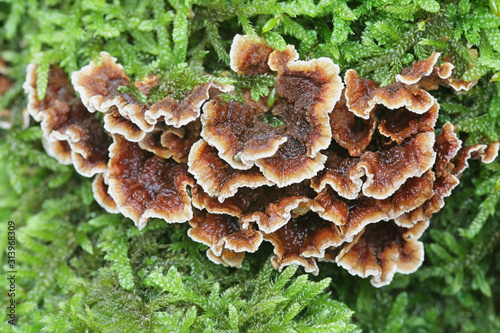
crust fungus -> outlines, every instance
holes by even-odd
[[[294,184],[284,188],[273,187],[265,190],[265,195],[261,195],[255,201],[250,204],[248,208],[241,216],[241,222],[248,223],[256,222],[260,230],[269,233],[273,232],[285,225],[292,218],[302,215],[310,210],[311,198],[315,193],[312,189],[304,184]]]
[[[48,155],[56,159],[60,163],[64,165],[68,165],[72,163],[72,153],[71,149],[69,145],[66,141],[50,141],[45,138],[42,139],[42,144],[44,148]]]
[[[221,262],[228,266],[241,267],[241,263],[244,256],[244,252],[255,252],[259,247],[262,241],[263,237],[260,231],[253,229],[251,225],[242,226],[236,217],[225,215],[205,213],[197,211],[189,222],[192,227],[188,232],[189,236],[194,240],[210,247],[211,254],[210,259],[217,263]],[[236,257],[242,259],[240,260],[228,260]],[[241,252],[243,256],[232,255],[230,254],[239,254]]]
[[[284,51],[274,50],[259,40],[237,34],[230,51],[231,69],[240,75],[249,76],[276,72],[276,100],[268,105],[265,96],[257,102],[251,100],[249,91],[244,91],[244,101],[224,102],[217,94],[231,91],[234,87],[210,82],[194,87],[181,98],[166,97],[158,102],[142,102],[130,91],[131,81],[122,67],[108,53],[101,53],[100,62],[87,65],[72,75],[73,88],[62,70],[51,66],[45,100],[37,99],[35,64],[29,67],[25,87],[29,100],[28,110],[36,121],[41,122],[46,137],[43,142],[47,152],[64,164],[73,163],[79,172],[87,176],[97,173],[92,186],[96,201],[109,212],[119,212],[131,218],[141,230],[150,218],[161,218],[168,222],[189,222],[192,228],[188,232],[191,238],[208,246],[207,255],[213,262],[240,268],[246,252],[256,252],[264,238],[274,246],[273,265],[277,270],[294,263],[302,265],[307,272],[318,273],[317,260],[333,261],[353,274],[368,277],[375,286],[388,285],[396,272],[409,274],[419,267],[423,259],[423,244],[418,240],[433,214],[440,210],[472,158],[488,164],[497,157],[500,143],[485,144],[463,147],[452,124],[447,123],[439,136],[434,135],[439,109],[438,101],[426,91],[442,86],[458,89],[473,85],[453,78],[453,65],[446,62],[437,65],[438,52],[406,68],[396,77],[396,82],[384,87],[348,69],[345,75],[345,89],[338,74],[339,68],[328,58],[300,61],[292,45]],[[152,75],[134,83],[134,89],[148,98],[160,82],[160,77]],[[95,111],[104,112],[102,124]]]
[[[377,127],[377,121],[374,115],[371,115],[368,119],[364,119],[357,116],[347,108],[345,97],[342,95],[341,99],[335,106],[334,110],[330,114],[330,124],[332,131],[333,138],[339,145],[348,150],[350,156],[360,156],[365,150],[370,143],[373,135]]]
[[[178,128],[162,124],[158,124],[152,132],[147,133],[145,137],[138,143],[140,147],[157,155],[164,158],[168,158],[172,157],[177,163],[186,163],[193,144],[200,138],[201,124],[199,121],[194,121],[185,126]]]
[[[190,173],[193,174],[198,183],[208,195],[215,197],[221,202],[230,197],[234,196],[240,187],[254,188],[266,185],[269,186],[273,184],[261,174],[256,167],[246,170],[241,170],[235,169],[218,156],[216,149],[209,145],[205,140],[201,139],[193,145],[189,155],[188,164]]]
[[[276,101],[268,112],[260,108],[237,102],[224,103],[213,99],[205,105],[201,119],[203,126],[201,134],[204,139],[218,150],[221,158],[236,169],[247,170],[257,165],[267,179],[281,187],[300,182],[315,175],[322,168],[326,158],[319,151],[326,148],[331,140],[331,130],[328,124],[328,115],[340,97],[341,91],[343,85],[338,74],[339,68],[329,59],[323,58],[297,62],[298,54],[291,45],[283,53],[274,49],[271,53],[262,42],[255,42],[246,37],[237,36],[231,50],[232,64],[233,69],[242,73],[254,74],[271,70],[277,72],[276,91]],[[270,124],[265,120],[271,117],[279,119],[277,126]],[[249,67],[244,67],[245,59],[250,59]],[[262,65],[266,61],[267,67]]]
[[[96,202],[109,213],[119,213],[119,211],[115,201],[113,199],[108,192],[108,185],[105,183],[103,174],[98,174],[94,179],[92,183],[92,189]]]
[[[187,172],[187,166],[171,160],[167,160],[141,149],[137,143],[130,142],[116,133],[113,137],[114,142],[109,149],[110,159],[105,179],[109,186],[108,192],[116,203],[120,212],[134,221],[139,228],[143,229],[150,218],[162,218],[168,222],[184,222],[192,218],[193,214],[191,206],[191,199],[188,193],[188,187],[194,187],[194,182]]]
[[[67,147],[71,149],[71,160],[79,173],[88,177],[104,172],[107,168],[108,150],[111,141],[98,119],[87,111],[82,103],[76,96],[70,82],[62,69],[51,65],[48,75],[48,82],[44,100],[39,101],[37,96],[36,79],[37,81],[36,65],[32,64],[28,68],[27,80],[23,86],[29,98],[28,110],[35,120],[40,121],[44,136],[48,142],[45,146],[54,157],[67,161]],[[65,142],[66,144],[54,142]]]
[[[386,222],[369,225],[358,235],[354,241],[343,248],[335,259],[338,265],[346,269],[351,275],[358,275],[364,278],[372,276],[371,281],[372,285],[379,287],[389,284],[396,272],[407,274],[414,272],[422,264],[424,257],[423,243],[417,240],[430,222],[422,221],[413,227],[408,229],[397,225],[392,221]]]
[[[324,220],[314,213],[310,212],[309,213],[290,219],[290,221],[279,229],[269,234],[264,234],[264,238],[273,244],[275,254],[272,259],[273,266],[280,271],[287,265],[298,264],[303,266],[306,272],[318,273],[318,268],[314,257],[323,257],[326,249],[332,246],[339,246],[343,241],[342,236],[337,226],[331,222]]]
[[[181,127],[195,120],[199,117],[202,104],[209,99],[211,95],[232,90],[232,86],[219,84],[214,82],[205,83],[195,87],[192,91],[186,93],[180,101],[168,96],[156,103],[148,102],[142,102],[130,92],[120,92],[120,87],[129,87],[131,83],[122,66],[116,63],[116,59],[105,52],[101,52],[100,64],[93,62],[72,74],[72,82],[75,88],[79,92],[83,102],[90,112],[100,111],[106,113],[116,106],[119,116],[125,119],[119,119],[120,124],[127,120],[136,126],[142,131],[142,136],[132,136],[126,138],[132,141],[139,141],[144,137],[145,133],[153,130],[157,122],[161,120],[168,125],[176,127]],[[147,94],[157,82],[157,78],[147,78],[135,85]],[[116,125],[112,123],[107,125],[111,133],[120,133],[112,131]],[[114,117],[107,119],[118,121],[116,113]]]

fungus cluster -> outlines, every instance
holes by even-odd
[[[255,252],[264,239],[274,245],[273,265],[277,270],[294,263],[302,265],[307,272],[318,273],[317,260],[333,261],[354,275],[370,278],[374,286],[388,285],[396,272],[411,273],[423,262],[423,245],[418,239],[428,226],[431,216],[441,209],[471,158],[490,163],[498,155],[499,143],[463,147],[452,124],[447,123],[438,136],[434,132],[440,104],[428,91],[443,86],[466,91],[473,83],[453,79],[453,65],[445,61],[437,67],[438,53],[403,70],[394,83],[384,88],[348,69],[342,82],[338,67],[328,58],[300,61],[293,45],[282,51],[272,49],[259,40],[237,34],[230,51],[231,69],[242,76],[276,73],[275,100],[255,102],[226,101],[218,97],[221,92],[230,93],[234,87],[211,82],[196,86],[180,99],[170,95],[155,103],[141,101],[121,87],[133,84],[115,58],[103,52],[99,63],[91,63],[73,74],[70,82],[61,69],[52,65],[45,100],[38,101],[36,87],[36,65],[30,65],[24,87],[29,97],[29,111],[33,118],[41,123],[46,151],[64,164],[73,163],[77,171],[87,177],[95,176],[93,188],[96,201],[109,212],[122,214],[132,219],[139,228],[144,228],[150,218],[160,218],[168,222],[190,222],[190,238],[210,246],[207,255],[214,262],[236,267],[240,266],[246,252]],[[158,83],[158,77],[152,76],[133,83],[146,97]]]

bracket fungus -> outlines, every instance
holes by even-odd
[[[213,262],[240,267],[246,252],[255,252],[264,239],[274,246],[273,266],[278,270],[297,262],[308,272],[318,273],[317,260],[336,262],[352,274],[371,278],[371,283],[378,287],[390,283],[395,273],[411,273],[421,265],[424,256],[423,244],[418,239],[430,223],[432,215],[441,209],[472,158],[489,164],[497,157],[500,143],[482,144],[464,147],[451,123],[446,123],[439,135],[434,134],[440,103],[429,91],[441,86],[461,90],[470,88],[474,83],[453,78],[453,65],[445,61],[438,65],[440,54],[436,53],[404,69],[392,84],[384,87],[350,69],[345,72],[345,85],[339,75],[339,67],[327,58],[299,60],[293,45],[280,52],[248,36],[236,35],[230,51],[230,67],[236,74],[247,76],[277,73],[274,103],[250,101],[248,91],[243,91],[244,101],[221,99],[218,94],[231,92],[234,86],[210,82],[194,87],[179,99],[168,96],[157,102],[148,102],[148,97],[161,80],[160,76],[151,75],[133,84],[146,100],[118,87],[131,87],[131,80],[115,59],[103,51],[99,62],[93,62],[72,74],[72,84],[61,69],[51,66],[45,99],[37,100],[36,65],[30,65],[24,86],[29,98],[28,110],[36,121],[42,122],[45,149],[62,163],[72,163],[85,176],[96,175],[92,187],[97,202],[109,212],[119,212],[133,220],[141,230],[150,218],[161,218],[168,222],[189,222],[191,238],[208,246],[207,255]],[[104,112],[102,120],[94,111]]]
[[[37,78],[37,67],[34,63],[27,68],[27,79],[23,87],[28,96],[28,111],[35,120],[41,122],[41,127],[46,141],[45,145],[53,156],[63,163],[68,165],[69,159],[67,155],[71,154],[71,161],[79,173],[88,177],[104,172],[107,168],[108,156],[108,148],[111,142],[110,138],[95,115],[89,113],[76,95],[72,86],[63,70],[55,66],[50,66],[47,87],[44,100],[39,101],[36,84]]]
[[[276,99],[268,113],[280,119],[282,124],[276,127],[261,120],[266,111],[240,102],[225,103],[213,99],[204,106],[201,118],[203,126],[201,134],[204,139],[218,150],[221,158],[234,168],[245,170],[257,165],[266,178],[281,187],[300,182],[313,176],[324,167],[326,157],[318,151],[328,147],[331,140],[331,131],[328,121],[328,115],[340,97],[343,85],[338,74],[340,68],[327,58],[322,58],[305,61],[298,61],[298,54],[291,45],[284,51],[270,50],[260,41],[253,41],[249,37],[237,35],[234,40],[230,55],[232,67],[236,72],[253,74],[268,71],[277,71],[276,90]],[[243,66],[246,58],[251,62],[248,67]],[[262,64],[267,62],[267,67]]]

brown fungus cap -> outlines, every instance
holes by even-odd
[[[232,216],[241,217],[244,211],[246,211],[251,204],[256,201],[258,197],[264,195],[265,187],[260,187],[256,189],[245,188],[240,188],[236,194],[230,198],[225,199],[223,202],[220,202],[217,197],[212,197],[205,192],[201,186],[197,185],[191,189],[192,195],[192,202],[193,206],[201,210],[204,209],[211,213],[218,214],[227,214]]]
[[[433,149],[436,135],[432,132],[418,134],[413,138],[405,142],[400,146],[393,147],[386,151],[380,151],[374,152],[368,151],[363,154],[356,166],[357,173],[350,179],[357,180],[366,175],[366,180],[363,185],[362,191],[365,196],[369,196],[378,199],[385,199],[391,195],[408,179],[412,177],[419,177],[432,167],[435,161],[436,154]]]
[[[116,106],[111,106],[107,112],[105,113],[103,118],[104,122],[104,128],[111,134],[118,134],[124,136],[128,140],[134,142],[138,142],[144,139],[148,132],[144,131],[137,125],[130,120],[122,116]]]
[[[108,192],[108,185],[104,182],[104,178],[103,174],[97,174],[92,183],[92,189],[94,197],[97,203],[109,213],[119,213],[119,211],[115,201],[113,199]]]
[[[311,178],[324,168],[324,164],[327,159],[325,155],[318,153],[314,158],[306,156],[306,148],[295,139],[290,139],[279,148],[274,156],[258,160],[255,163],[267,179],[273,182],[280,187],[284,187]]]
[[[28,110],[35,120],[40,121],[43,132],[48,141],[64,141],[68,143],[72,151],[72,160],[77,171],[84,176],[90,177],[106,170],[108,158],[108,150],[111,140],[96,116],[88,112],[76,95],[64,71],[59,67],[51,66],[49,70],[47,87],[45,97],[42,101],[38,101],[36,83],[36,65],[30,65],[28,69],[28,76],[24,86],[29,98]]]
[[[241,268],[245,255],[244,251],[239,253],[231,250],[223,249],[221,256],[216,256],[211,249],[208,249],[206,253],[207,257],[213,262],[217,264],[221,264],[226,267],[230,267]]]
[[[312,209],[323,218],[339,225],[345,240],[349,241],[365,227],[369,224],[396,218],[421,206],[434,195],[433,186],[435,179],[433,171],[429,171],[420,177],[414,177],[409,179],[392,195],[388,198],[382,200],[378,200],[373,198],[362,196],[354,200],[346,200],[335,193],[332,189],[328,188],[319,193],[312,203]]]
[[[436,84],[450,85],[450,82],[456,82],[448,77],[453,69],[453,65],[446,63],[440,66],[435,66],[440,53],[433,53],[429,58],[419,61],[404,69],[400,74],[396,76],[396,82],[385,87],[379,87],[377,83],[367,79],[360,79],[354,70],[348,70],[345,77],[346,87],[345,94],[349,110],[362,118],[367,119],[373,111],[376,105],[382,105],[390,109],[395,109],[404,108],[413,113],[422,114],[427,112],[436,102],[435,98],[425,90],[435,89]]]
[[[402,72],[395,77],[396,81],[409,85],[419,82],[422,77],[431,75],[434,69],[436,63],[441,53],[433,52],[429,58],[415,62],[411,66],[404,68]],[[440,71],[441,76],[444,73]]]
[[[330,114],[330,123],[333,138],[339,145],[348,150],[350,156],[360,156],[371,142],[372,136],[377,127],[377,121],[373,113],[368,119],[364,119],[357,116],[347,108],[346,100],[343,94],[335,106],[334,110]]]
[[[293,219],[279,229],[272,233],[264,234],[264,239],[271,242],[274,247],[274,255],[272,258],[272,263],[275,268],[280,271],[286,266],[293,264],[298,264],[303,266],[306,272],[318,273],[318,269],[315,258],[322,258],[325,254],[325,250],[330,247],[340,245],[343,241],[340,231],[336,225],[319,217],[316,213],[310,212]]]
[[[500,142],[494,142],[489,145],[483,144],[478,144],[466,147],[464,147],[458,152],[456,157],[452,160],[454,167],[452,173],[458,177],[460,177],[465,169],[467,169],[469,165],[468,162],[469,159],[475,159],[487,164],[494,161],[498,155],[500,146]]]
[[[188,155],[193,144],[200,139],[201,124],[198,120],[188,124],[188,125],[178,128],[172,126],[168,126],[162,123],[157,124],[155,128],[152,132],[146,133],[146,135],[139,143],[140,147],[157,155],[164,158],[168,158],[172,157],[177,163],[186,163],[188,159]]]
[[[432,215],[440,211],[445,204],[444,199],[450,195],[452,190],[459,184],[458,178],[450,174],[445,175],[437,178],[433,185],[434,195],[420,206],[413,210],[403,214],[395,219],[396,224],[409,228],[421,221],[425,221],[430,219]]]
[[[273,184],[263,176],[256,167],[246,170],[239,170],[234,168],[219,157],[215,148],[210,146],[205,140],[201,139],[193,145],[189,155],[188,161],[189,171],[197,181],[197,184],[201,186],[206,193],[211,196],[216,197],[221,203],[227,198],[234,196],[240,187],[244,187],[255,188],[263,186],[270,186]]]
[[[395,221],[398,225],[410,227],[417,223],[417,222],[430,219],[434,213],[438,212],[444,205],[444,198],[449,196],[451,192],[459,183],[458,176],[455,164],[465,167],[465,163],[464,159],[467,154],[463,155],[459,152],[464,152],[468,149],[461,148],[462,142],[455,134],[453,125],[446,123],[443,128],[442,133],[436,138],[436,142],[434,148],[436,152],[436,161],[434,166],[434,170],[436,175],[436,179],[433,185],[433,189],[434,195],[419,207],[396,218]]]
[[[192,91],[188,92],[181,101],[168,96],[156,103],[141,103],[132,93],[119,91],[120,86],[130,87],[130,79],[125,73],[122,66],[116,63],[116,59],[105,52],[101,52],[100,65],[93,62],[72,74],[72,81],[75,88],[81,95],[82,101],[91,112],[97,111],[108,112],[113,106],[117,107],[119,114],[136,125],[144,132],[149,132],[153,130],[155,124],[160,120],[164,121],[167,125],[178,127],[185,125],[199,117],[202,104],[209,99],[210,95],[222,92],[230,92],[233,88],[229,85],[223,85],[213,82],[205,83],[195,87]],[[145,83],[141,81],[139,87],[147,86],[147,90],[151,91],[151,85],[155,84],[157,80],[150,80]]]
[[[194,187],[194,180],[187,174],[187,166],[171,160],[166,160],[142,149],[135,143],[130,142],[118,135],[113,135],[114,141],[109,150],[110,156],[109,166],[105,178],[109,186],[108,192],[117,204],[119,209],[122,214],[132,219],[140,229],[143,229],[150,218],[162,218],[168,222],[184,222],[192,218],[191,200],[187,190],[187,186]]]
[[[391,109],[398,109],[403,107],[410,111],[418,114],[422,114],[428,111],[436,102],[435,98],[426,91],[415,85],[407,85],[397,82],[383,88],[378,88],[373,91],[370,98],[375,104],[379,104]]]
[[[311,187],[318,192],[323,191],[327,185],[331,186],[339,195],[347,199],[353,199],[357,198],[361,189],[363,182],[361,178],[356,176],[357,173],[356,168],[359,158],[355,157],[351,157],[340,149],[330,149],[325,152],[327,159],[325,163],[325,168],[318,173],[315,177],[311,179]]]
[[[371,99],[371,95],[374,90],[380,86],[375,82],[366,78],[360,78],[355,70],[349,68],[346,72],[344,80],[346,85],[344,94],[346,99],[346,104],[349,110],[359,117],[365,119],[369,119],[371,114],[377,104]]]
[[[270,72],[268,61],[269,55],[275,50],[265,45],[262,40],[254,40],[250,37],[237,34],[234,38],[233,41],[230,52],[230,66],[232,70],[241,75],[249,75],[262,74]]]
[[[195,87],[191,91],[186,93],[183,99],[179,101],[170,97],[166,97],[160,101],[150,106],[144,113],[146,121],[151,124],[156,124],[157,120],[162,120],[168,125],[176,127],[180,127],[186,125],[199,118],[202,105],[212,97],[216,96],[221,92],[229,92],[233,90],[232,85],[224,85],[214,82],[208,82]]]
[[[241,217],[242,223],[251,223],[256,222],[260,230],[267,233],[273,232],[285,225],[291,218],[307,213],[309,210],[311,198],[315,194],[313,190],[305,184],[301,183],[291,185],[283,188],[273,187],[265,190],[263,194],[258,197],[256,201],[252,202],[248,208]]]
[[[217,100],[211,100],[204,105],[201,118],[202,122],[202,130],[201,135],[209,144],[217,149],[219,156],[234,168],[242,170],[249,169],[254,165],[254,160],[260,158],[268,157],[274,155],[278,149],[280,145],[286,142],[287,138],[270,124],[260,121],[259,116],[262,115],[262,111],[244,104],[232,101],[227,104]]]
[[[72,151],[69,145],[66,141],[50,141],[45,138],[42,138],[42,144],[44,148],[48,155],[56,159],[60,163],[64,165],[68,165],[72,163]]]
[[[410,274],[420,267],[424,259],[424,254],[423,243],[417,240],[420,235],[430,222],[426,221],[419,222],[415,227],[409,229],[401,227],[392,221],[373,224],[366,227],[362,234],[358,235],[354,241],[344,247],[336,258],[338,265],[348,270],[350,274],[365,277],[372,276],[370,281],[373,286],[380,287],[389,284],[392,280],[395,273],[398,272],[406,274]]]
[[[255,252],[259,247],[263,239],[261,232],[254,230],[250,224],[243,228],[237,218],[229,215],[212,214],[205,212],[196,211],[193,218],[188,223],[193,227],[188,231],[188,235],[194,240],[209,246],[213,254],[218,257],[222,255],[224,250],[230,250],[238,253],[243,252]]]
[[[328,124],[328,116],[340,96],[343,85],[338,74],[339,68],[329,59],[323,58],[297,62],[298,54],[290,45],[285,52],[274,51],[269,55],[268,64],[271,69],[278,72],[276,84],[276,100],[268,114],[262,109],[237,102],[224,103],[214,100],[205,105],[202,117],[203,129],[201,135],[207,142],[218,150],[222,159],[237,169],[249,169],[254,165],[258,166],[266,178],[281,187],[296,183],[313,176],[322,168],[326,159],[319,151],[328,147],[331,140],[331,130]],[[274,126],[263,121],[262,119],[270,116],[280,119],[281,124]]]
[[[187,163],[189,154],[192,148],[193,144],[201,138],[200,134],[201,130],[201,122],[198,119],[182,127],[178,128],[170,126],[162,133],[160,140],[161,146],[169,149],[172,153],[172,158],[179,163]]]
[[[291,45],[284,51],[278,51],[246,36],[236,36],[231,49],[231,68],[242,76],[277,72],[276,99],[269,107],[267,96],[256,102],[249,100],[250,91],[243,91],[245,102],[225,102],[216,96],[233,88],[211,82],[200,85],[178,98],[167,97],[157,103],[142,103],[131,93],[120,93],[118,86],[131,86],[129,78],[110,55],[103,53],[99,64],[92,63],[73,75],[73,80],[89,110],[104,112],[104,132],[100,120],[85,110],[62,71],[52,67],[45,101],[38,101],[36,87],[36,66],[30,66],[25,87],[29,97],[29,109],[53,141],[44,141],[49,153],[65,163],[73,162],[78,171],[87,175],[98,173],[92,185],[96,200],[110,212],[119,212],[132,219],[141,230],[152,217],[162,218],[169,222],[191,222],[189,235],[195,240],[208,245],[207,255],[213,262],[240,268],[246,252],[255,252],[264,238],[273,244],[275,254],[271,261],[278,270],[294,262],[303,265],[306,271],[317,273],[316,259],[336,261],[354,275],[373,276],[372,283],[378,286],[388,284],[396,272],[410,273],[419,266],[423,257],[423,248],[418,239],[427,226],[430,217],[444,206],[444,199],[458,183],[458,178],[467,166],[470,158],[491,162],[498,153],[499,143],[462,148],[451,124],[447,123],[436,139],[433,131],[440,105],[425,90],[457,82],[452,77],[453,65],[446,63],[436,66],[438,53],[407,68],[398,77],[398,82],[382,88],[375,82],[359,77],[355,71],[347,70],[345,91],[338,75],[338,67],[326,58],[298,61],[298,54]],[[135,83],[135,88],[147,96],[159,83],[159,77],[149,76]],[[112,133],[114,143],[109,147],[108,132]]]
[[[454,126],[448,121],[443,127],[441,134],[437,136],[436,141],[434,148],[437,154],[436,157],[436,162],[434,168],[437,177],[443,176],[451,172],[450,168],[453,168],[453,164],[449,162],[454,158],[460,150],[462,146],[462,142],[457,136],[455,132]]]
[[[436,101],[428,111],[422,114],[417,114],[409,111],[403,108],[390,115],[383,117],[378,127],[380,134],[388,137],[395,141],[397,144],[401,144],[406,139],[418,133],[430,132],[434,132],[435,123],[438,117],[439,105]]]
[[[101,112],[106,112],[113,106],[117,107],[125,118],[127,113],[133,114],[140,113],[137,109],[122,113],[122,109],[130,104],[129,110],[135,108],[137,100],[129,93],[123,95],[117,90],[121,86],[129,87],[131,83],[129,78],[124,71],[122,66],[116,63],[117,59],[111,56],[106,52],[101,52],[97,63],[93,61],[88,65],[73,73],[71,79],[73,85],[75,89],[80,95],[82,102],[90,112],[100,111]]]

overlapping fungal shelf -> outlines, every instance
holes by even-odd
[[[190,222],[190,238],[210,246],[207,255],[214,262],[236,267],[241,265],[245,253],[256,251],[264,239],[274,246],[273,266],[278,270],[295,263],[302,265],[307,272],[318,273],[317,260],[333,261],[354,275],[370,277],[374,286],[389,284],[395,273],[411,273],[421,265],[424,255],[423,245],[418,239],[428,226],[431,216],[441,209],[471,158],[490,163],[498,155],[499,143],[465,147],[449,122],[436,137],[435,128],[440,103],[427,91],[443,86],[459,91],[469,89],[474,83],[453,79],[453,64],[444,62],[437,67],[438,53],[403,70],[392,85],[384,87],[348,69],[343,81],[339,75],[339,67],[327,58],[300,61],[293,45],[283,51],[273,50],[261,41],[237,34],[231,49],[231,69],[241,75],[277,73],[274,103],[225,101],[217,97],[221,92],[230,93],[234,87],[213,82],[203,84],[185,93],[181,101],[169,96],[156,103],[144,103],[118,87],[132,84],[121,66],[108,53],[102,53],[100,64],[92,63],[73,74],[70,82],[61,69],[51,66],[45,100],[37,100],[35,65],[30,65],[24,87],[29,97],[29,112],[40,123],[45,134],[44,146],[49,154],[65,164],[72,163],[80,174],[94,178],[93,188],[96,201],[109,212],[122,214],[132,219],[139,228],[144,228],[150,218],[160,218],[168,222]],[[158,82],[154,75],[133,84],[147,96]],[[272,117],[276,122],[264,121]]]

